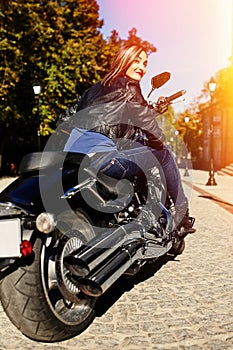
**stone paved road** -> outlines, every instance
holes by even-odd
[[[136,278],[134,287],[126,280],[123,291],[118,282],[106,295],[99,311],[98,316],[89,328],[81,335],[67,341],[53,344],[37,343],[26,338],[11,325],[0,306],[0,350],[20,349],[47,350],[107,350],[111,349],[116,350],[126,349],[155,350],[233,350],[233,344],[233,245],[233,216],[215,203],[203,197],[199,197],[198,192],[193,192],[191,212],[197,219],[196,223],[197,233],[186,238],[186,248],[183,254],[174,261],[169,261],[160,267],[152,264]]]

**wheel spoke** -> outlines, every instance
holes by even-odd
[[[85,321],[93,312],[93,308],[96,300],[94,298],[82,297],[70,271],[66,267],[63,263],[64,257],[76,250],[85,242],[94,237],[95,235],[92,225],[83,215],[77,215],[77,221],[72,223],[71,229],[66,232],[57,240],[49,238],[49,242],[45,243],[41,257],[44,263],[42,268],[44,279],[45,292],[47,295],[54,313],[56,314],[66,322],[76,325]]]

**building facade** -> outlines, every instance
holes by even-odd
[[[214,171],[218,170],[232,163],[233,163],[233,108],[229,108],[221,109],[216,102],[213,106],[213,115],[211,111],[210,105],[204,107],[200,110],[200,114],[202,119],[203,127],[203,149],[202,160],[203,168],[208,169],[210,164],[211,154],[211,130],[213,127],[213,151]]]

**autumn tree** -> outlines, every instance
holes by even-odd
[[[53,1],[36,2],[32,0],[26,2],[24,0],[1,2],[0,8],[1,22],[1,46],[0,55],[1,59],[0,70],[2,83],[0,90],[2,103],[0,107],[0,119],[12,125],[16,121],[26,120],[31,131],[30,118],[33,124],[35,117],[33,108],[34,98],[32,88],[33,83],[37,78],[43,85],[43,92],[41,96],[41,119],[46,127],[44,132],[50,132],[49,123],[56,115],[60,109],[65,107],[70,102],[74,100],[78,93],[84,89],[91,83],[95,83],[100,77],[103,70],[101,62],[103,49],[106,44],[100,31],[103,22],[98,17],[98,6],[96,1],[81,0],[77,1],[69,0],[65,2]]]
[[[215,97],[219,104],[222,108],[233,108],[233,57],[230,63],[227,67],[222,69],[217,72],[216,77],[216,82],[217,82],[216,86],[216,90]]]
[[[49,134],[53,127],[52,122],[60,112],[76,99],[86,88],[100,80],[109,68],[113,57],[121,45],[128,41],[133,42],[144,43],[148,52],[157,51],[153,45],[137,37],[136,29],[132,29],[129,33],[129,37],[125,40],[120,39],[115,29],[109,38],[104,39],[101,30],[103,22],[99,17],[97,0],[81,0],[77,1],[71,0],[62,1],[56,0],[49,0],[37,2],[33,0],[8,0],[0,3],[1,26],[0,31],[0,75],[2,83],[0,87],[0,122],[7,126],[11,126],[11,134],[14,128],[19,136],[20,132],[28,135],[28,139],[33,138],[37,111],[32,86],[35,80],[39,81],[43,88],[40,97],[40,117],[42,134]]]
[[[40,125],[40,135],[51,135],[55,127],[55,120],[62,111],[75,101],[84,90],[101,79],[108,70],[113,58],[121,46],[127,42],[143,44],[148,53],[157,51],[153,45],[137,37],[137,30],[133,28],[126,39],[121,39],[115,29],[106,40],[101,32],[103,20],[99,19],[99,7],[96,0],[46,0],[38,2],[31,0],[9,0],[0,2],[0,77],[1,81],[0,90],[0,155],[6,145],[11,147],[14,153],[19,153],[19,147],[13,143],[21,142],[28,152],[32,150],[32,145],[36,146],[37,129]],[[36,100],[32,88],[35,81],[39,81],[42,86],[40,97]]]

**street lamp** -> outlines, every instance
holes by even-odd
[[[188,132],[187,133],[188,129],[189,116],[185,116],[184,120],[185,122],[186,129],[185,130],[185,140],[186,138],[185,143],[186,145],[185,150],[186,154],[185,155],[185,169],[184,176],[189,176],[188,167],[188,146],[187,148],[188,144],[187,140]]]
[[[35,97],[37,100],[37,116],[38,124],[37,133],[38,147],[38,151],[40,151],[40,119],[39,102],[39,96],[41,92],[42,88],[39,82],[37,80],[33,85],[33,89],[35,96]]]
[[[210,133],[210,161],[209,178],[206,184],[208,186],[216,186],[217,184],[214,177],[214,161],[213,142],[214,131],[213,118],[213,97],[216,87],[216,82],[212,76],[208,84],[208,86],[211,100],[210,107],[211,114]]]

